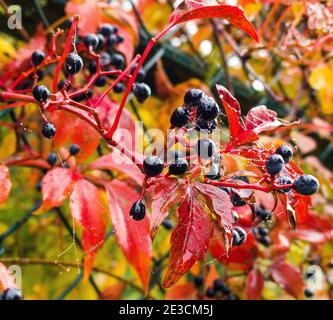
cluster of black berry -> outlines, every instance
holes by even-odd
[[[185,126],[189,126],[193,118],[195,121],[195,129],[199,131],[200,130],[204,130],[210,134],[217,126],[217,118],[219,114],[219,107],[214,98],[208,96],[202,91],[198,89],[192,89],[187,91],[184,97],[184,103],[182,107],[175,109],[170,119],[172,129],[173,128],[180,128]]]
[[[285,166],[291,159],[293,155],[293,152],[290,146],[284,145],[277,149],[275,153],[270,156],[269,157],[266,162],[266,169],[268,173],[272,176],[280,175],[277,179],[278,185],[291,185],[294,190],[300,194],[305,195],[312,195],[319,190],[319,182],[314,176],[310,175],[302,175],[293,180],[287,176],[280,174],[282,172]],[[284,193],[288,193],[292,189],[288,188],[286,189],[280,189],[279,192]]]
[[[58,160],[58,157],[56,153],[50,152],[52,153],[49,153],[46,159],[46,160],[50,166],[55,166]],[[78,154],[80,151],[80,146],[76,144],[71,144],[68,150],[70,155],[70,156],[74,156]]]
[[[212,287],[208,287],[205,292],[205,296],[208,298],[212,299],[214,298],[218,299],[233,300],[239,300],[239,297],[232,294],[230,288],[220,279],[215,279]],[[201,289],[204,284],[204,281],[202,277],[198,276],[194,278],[194,283],[197,289]]]
[[[14,288],[7,288],[0,296],[0,300],[8,300],[6,301],[15,300],[23,300],[23,294],[21,290]]]
[[[270,239],[269,234],[270,230],[265,226],[261,226],[261,225],[253,229],[253,233],[257,241],[266,247],[270,246],[271,242],[271,237]]]
[[[96,34],[88,34],[83,38],[79,39],[77,44],[83,43],[86,48],[91,51],[98,52],[100,66],[102,71],[111,71],[113,68],[117,70],[124,70],[126,63],[124,56],[115,50],[115,46],[123,42],[125,38],[119,32],[116,26],[109,24],[103,24]],[[97,63],[94,59],[84,62],[83,58],[76,52],[71,52],[66,59],[64,74],[67,79],[61,80],[58,84],[58,90],[71,90],[71,81],[68,81],[68,78],[78,74],[83,68],[85,64],[91,76],[97,73]],[[144,102],[151,94],[150,86],[142,82],[136,82],[133,87],[133,92],[135,96],[140,103]],[[44,85],[36,85],[32,90],[33,96],[37,102],[43,104],[47,103],[51,96],[49,89]],[[56,127],[51,122],[44,122],[42,129],[42,133],[44,137],[51,139],[56,135]],[[32,64],[36,67],[42,64],[45,58],[44,51],[38,50],[33,53],[31,58]],[[73,101],[80,102],[92,98],[94,90],[90,89],[87,92],[79,94],[73,97]],[[95,80],[94,85],[97,87],[104,87],[108,81],[107,76],[101,75]],[[125,89],[124,83],[118,82],[113,89],[115,93],[122,93]],[[137,75],[136,81],[142,81],[146,75],[144,70],[140,69]],[[133,73],[137,66],[134,66],[131,71]]]

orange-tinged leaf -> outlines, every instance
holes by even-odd
[[[184,0],[174,11],[170,19],[170,24],[175,25],[184,22],[196,19],[205,18],[222,18],[228,20],[229,22],[245,32],[256,41],[259,41],[257,33],[254,27],[250,22],[241,8],[237,6],[222,4],[218,4],[218,2],[212,1],[208,2],[203,0]]]
[[[4,165],[0,165],[0,205],[8,198],[11,188],[12,185],[9,178],[9,171],[8,167]]]
[[[76,223],[80,224],[83,227],[82,242],[84,253],[84,280],[87,281],[91,272],[97,251],[103,244],[105,235],[108,211],[102,192],[102,191],[91,183],[83,179],[79,179],[75,184],[72,192],[70,196],[70,205],[71,213]]]
[[[47,172],[42,181],[42,186],[43,202],[40,208],[36,212],[36,214],[42,213],[47,211],[55,207],[61,206],[64,201],[68,196],[72,190],[74,182],[77,178],[77,172],[70,169],[60,168],[55,168]]]
[[[191,283],[179,284],[166,291],[165,300],[192,300],[196,299],[197,292],[193,282],[189,282]]]
[[[288,293],[297,299],[302,299],[303,295],[304,283],[302,275],[299,269],[292,265],[288,263],[279,261],[271,266],[270,269],[271,275],[274,281],[284,289]]]
[[[171,238],[170,260],[166,272],[163,283],[163,287],[167,288],[173,286],[193,265],[196,262],[202,258],[208,249],[209,241],[213,233],[213,225],[209,216],[199,198],[200,196],[196,189],[188,187],[184,200],[178,209],[178,222],[172,233]]]
[[[72,138],[72,142],[80,146],[80,151],[76,157],[80,163],[81,162],[88,158],[92,153],[94,153],[100,142],[101,138],[98,132],[92,128],[89,124],[85,122],[80,119],[76,119],[74,126],[73,134]]]
[[[256,300],[260,299],[261,295],[264,285],[264,278],[261,272],[257,269],[252,269],[247,276],[246,281],[246,291],[247,299],[252,300]]]
[[[138,200],[139,195],[124,182],[113,180],[112,182],[105,184],[108,197],[111,218],[115,231],[117,240],[128,261],[134,268],[138,274],[143,285],[145,293],[147,292],[149,283],[150,273],[150,267],[152,256],[152,245],[149,233],[149,223],[148,214],[142,221],[135,221],[129,216],[130,209],[134,202]]]
[[[9,288],[17,288],[14,277],[11,274],[5,265],[0,262],[0,287],[1,291],[3,291]]]

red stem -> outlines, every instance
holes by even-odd
[[[250,189],[262,191],[268,193],[272,191],[273,190],[278,190],[289,189],[293,188],[293,184],[281,185],[277,185],[273,184],[266,187],[261,185],[258,183],[250,184],[252,183],[246,184],[240,184],[231,182],[219,181],[207,180],[207,183],[214,186],[219,186],[232,188],[237,189]]]
[[[69,31],[64,50],[59,62],[56,68],[52,87],[52,92],[55,93],[57,92],[58,81],[62,66],[66,59],[69,53],[71,48],[72,42],[79,20],[79,16],[75,15],[73,19],[71,27]]]
[[[116,115],[115,120],[111,128],[106,135],[106,138],[110,139],[113,135],[115,131],[116,131],[119,124],[120,118],[128,97],[132,89],[134,83],[138,74],[140,69],[148,56],[152,48],[153,48],[157,41],[159,41],[173,26],[173,24],[167,26],[164,30],[162,30],[160,34],[150,40],[142,55],[132,76],[130,80],[129,81],[128,85],[123,97]]]

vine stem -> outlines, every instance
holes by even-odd
[[[54,78],[52,86],[52,92],[56,94],[57,90],[58,81],[62,66],[66,59],[68,55],[71,48],[73,38],[77,28],[79,20],[80,19],[78,15],[75,15],[72,22],[71,28],[70,28],[63,53],[58,63],[54,74]]]
[[[227,187],[237,189],[251,189],[261,191],[268,193],[272,191],[277,191],[285,189],[289,189],[293,188],[293,184],[279,185],[272,184],[268,186],[264,186],[258,183],[256,183],[250,184],[252,183],[244,184],[240,184],[231,182],[207,180],[206,183],[215,186],[223,187]]]
[[[135,70],[130,80],[129,81],[127,88],[122,99],[113,124],[110,130],[107,132],[106,137],[107,139],[111,139],[115,131],[117,130],[122,112],[127,101],[127,99],[131,91],[135,81],[140,69],[147,58],[150,52],[156,43],[167,33],[172,29],[174,25],[170,24],[155,37],[150,40],[142,55],[139,60]]]

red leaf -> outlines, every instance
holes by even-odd
[[[233,270],[245,270],[243,271],[251,270],[253,267],[255,259],[257,254],[256,243],[254,237],[252,233],[247,233],[247,237],[246,241],[242,246],[236,247],[232,247],[227,253],[222,237],[221,233],[216,229],[214,236],[210,242],[209,250],[212,256],[222,263],[227,265],[228,269]]]
[[[16,53],[15,59],[11,62],[5,65],[2,69],[3,73],[0,79],[0,86],[3,87],[7,80],[12,80],[14,76],[18,74],[22,68],[29,68],[31,65],[28,60],[30,60],[32,53],[38,49],[43,50],[45,46],[46,42],[46,38],[44,32],[45,32],[43,27],[40,23],[37,28],[35,35],[30,37],[30,42],[21,47]]]
[[[262,132],[271,131],[281,126],[293,125],[297,122],[287,123],[283,122],[277,118],[277,113],[269,109],[266,106],[262,105],[258,106],[252,108],[248,113],[245,118],[243,124],[243,130],[251,130],[255,133],[258,134]]]
[[[182,200],[185,190],[185,185],[177,179],[167,178],[163,177],[157,181],[154,185],[152,204],[151,206],[152,208],[150,223],[150,231],[152,239],[155,237],[159,227],[164,220],[168,215],[172,207]]]
[[[142,185],[144,177],[144,176],[141,171],[137,166],[137,165],[131,162],[126,158],[123,159],[127,162],[125,163],[119,160],[124,158],[117,158],[119,152],[115,152],[115,151],[111,153],[103,156],[98,159],[89,166],[90,169],[101,169],[107,170],[105,169],[119,171],[125,174],[129,177],[131,178],[140,185]]]
[[[7,269],[5,265],[3,265],[0,261],[0,289],[3,289],[1,291],[3,291],[9,288],[17,288],[14,277],[10,274],[9,270]]]
[[[92,128],[89,124],[80,119],[76,119],[75,123],[72,124],[74,128],[72,138],[72,143],[76,144],[80,146],[80,152],[76,155],[76,159],[80,162],[84,161],[85,159],[89,158],[90,155],[94,153],[100,142],[101,138],[98,132]]]
[[[11,182],[9,178],[9,171],[8,167],[4,165],[0,165],[0,205],[8,198],[11,188]]]
[[[75,184],[72,192],[70,196],[70,205],[71,213],[75,221],[83,227],[82,242],[84,253],[84,279],[86,282],[90,275],[93,265],[95,259],[96,251],[103,245],[105,234],[107,219],[107,215],[108,209],[103,197],[102,191],[100,190],[91,183],[83,179],[79,179]]]
[[[270,268],[271,275],[274,281],[279,285],[288,293],[297,299],[302,299],[303,295],[304,284],[302,275],[300,271],[294,266],[288,263],[282,262],[278,262],[273,264]]]
[[[164,299],[167,300],[192,300],[196,299],[197,294],[196,289],[193,282],[189,282],[191,283],[181,284],[177,285],[167,291]]]
[[[69,169],[61,168],[55,168],[47,172],[42,181],[42,186],[43,202],[37,213],[45,212],[49,210],[54,207],[58,207],[62,205],[63,201],[67,198],[71,191],[72,191],[73,185],[78,176],[77,172]]]
[[[170,287],[176,283],[183,275],[186,272],[192,267],[194,263],[201,259],[207,250],[213,231],[213,225],[210,220],[211,220],[200,201],[200,196],[196,189],[188,187],[184,200],[178,209],[178,222],[172,233],[171,238],[170,261],[164,278],[163,285],[166,288]]]
[[[205,198],[208,206],[212,213],[216,215],[212,219],[217,219],[219,227],[223,229],[231,230],[234,220],[232,212],[233,210],[233,206],[231,202],[228,194],[219,188],[207,184],[197,183],[197,187],[200,192]]]
[[[247,276],[246,281],[246,289],[247,299],[252,300],[256,300],[260,299],[261,295],[264,285],[264,278],[261,272],[257,269],[253,269]]]
[[[202,0],[184,0],[174,11],[170,19],[170,24],[175,25],[186,21],[203,18],[223,18],[227,20],[232,24],[244,31],[251,37],[258,42],[258,36],[256,31],[253,25],[249,21],[244,12],[241,8],[237,6],[220,4],[212,1],[208,3]]]
[[[152,246],[149,231],[149,223],[148,214],[142,221],[136,221],[130,218],[129,213],[131,207],[134,202],[137,201],[139,195],[131,188],[126,184],[116,180],[114,180],[110,183],[104,185],[107,191],[110,211],[112,221],[118,242],[128,261],[134,268],[137,271],[146,293],[148,289],[150,272],[150,265],[152,257]]]
[[[99,25],[102,21],[102,14],[101,9],[98,5],[98,1],[94,0],[82,0],[80,1],[68,1],[65,8],[65,11],[68,16],[80,15],[80,20],[79,25],[80,35],[85,35],[89,33],[95,33]]]
[[[315,231],[317,230],[305,229],[298,229],[292,233],[292,237],[300,239],[306,241],[310,243],[317,244],[321,244],[327,241],[326,233]]]
[[[220,85],[216,85],[216,88],[220,99],[223,104],[224,107],[227,115],[229,127],[230,135],[230,140],[232,140],[236,138],[241,129],[240,118],[241,120],[241,109],[239,103],[225,87]]]
[[[91,156],[95,151],[101,139],[99,134],[92,127],[82,120],[74,115],[70,113],[62,111],[55,111],[52,115],[52,121],[57,128],[57,132],[52,142],[53,142],[54,146],[58,148],[63,146],[65,144],[70,144],[74,143],[80,145],[80,151],[76,158],[81,162],[85,160]]]

